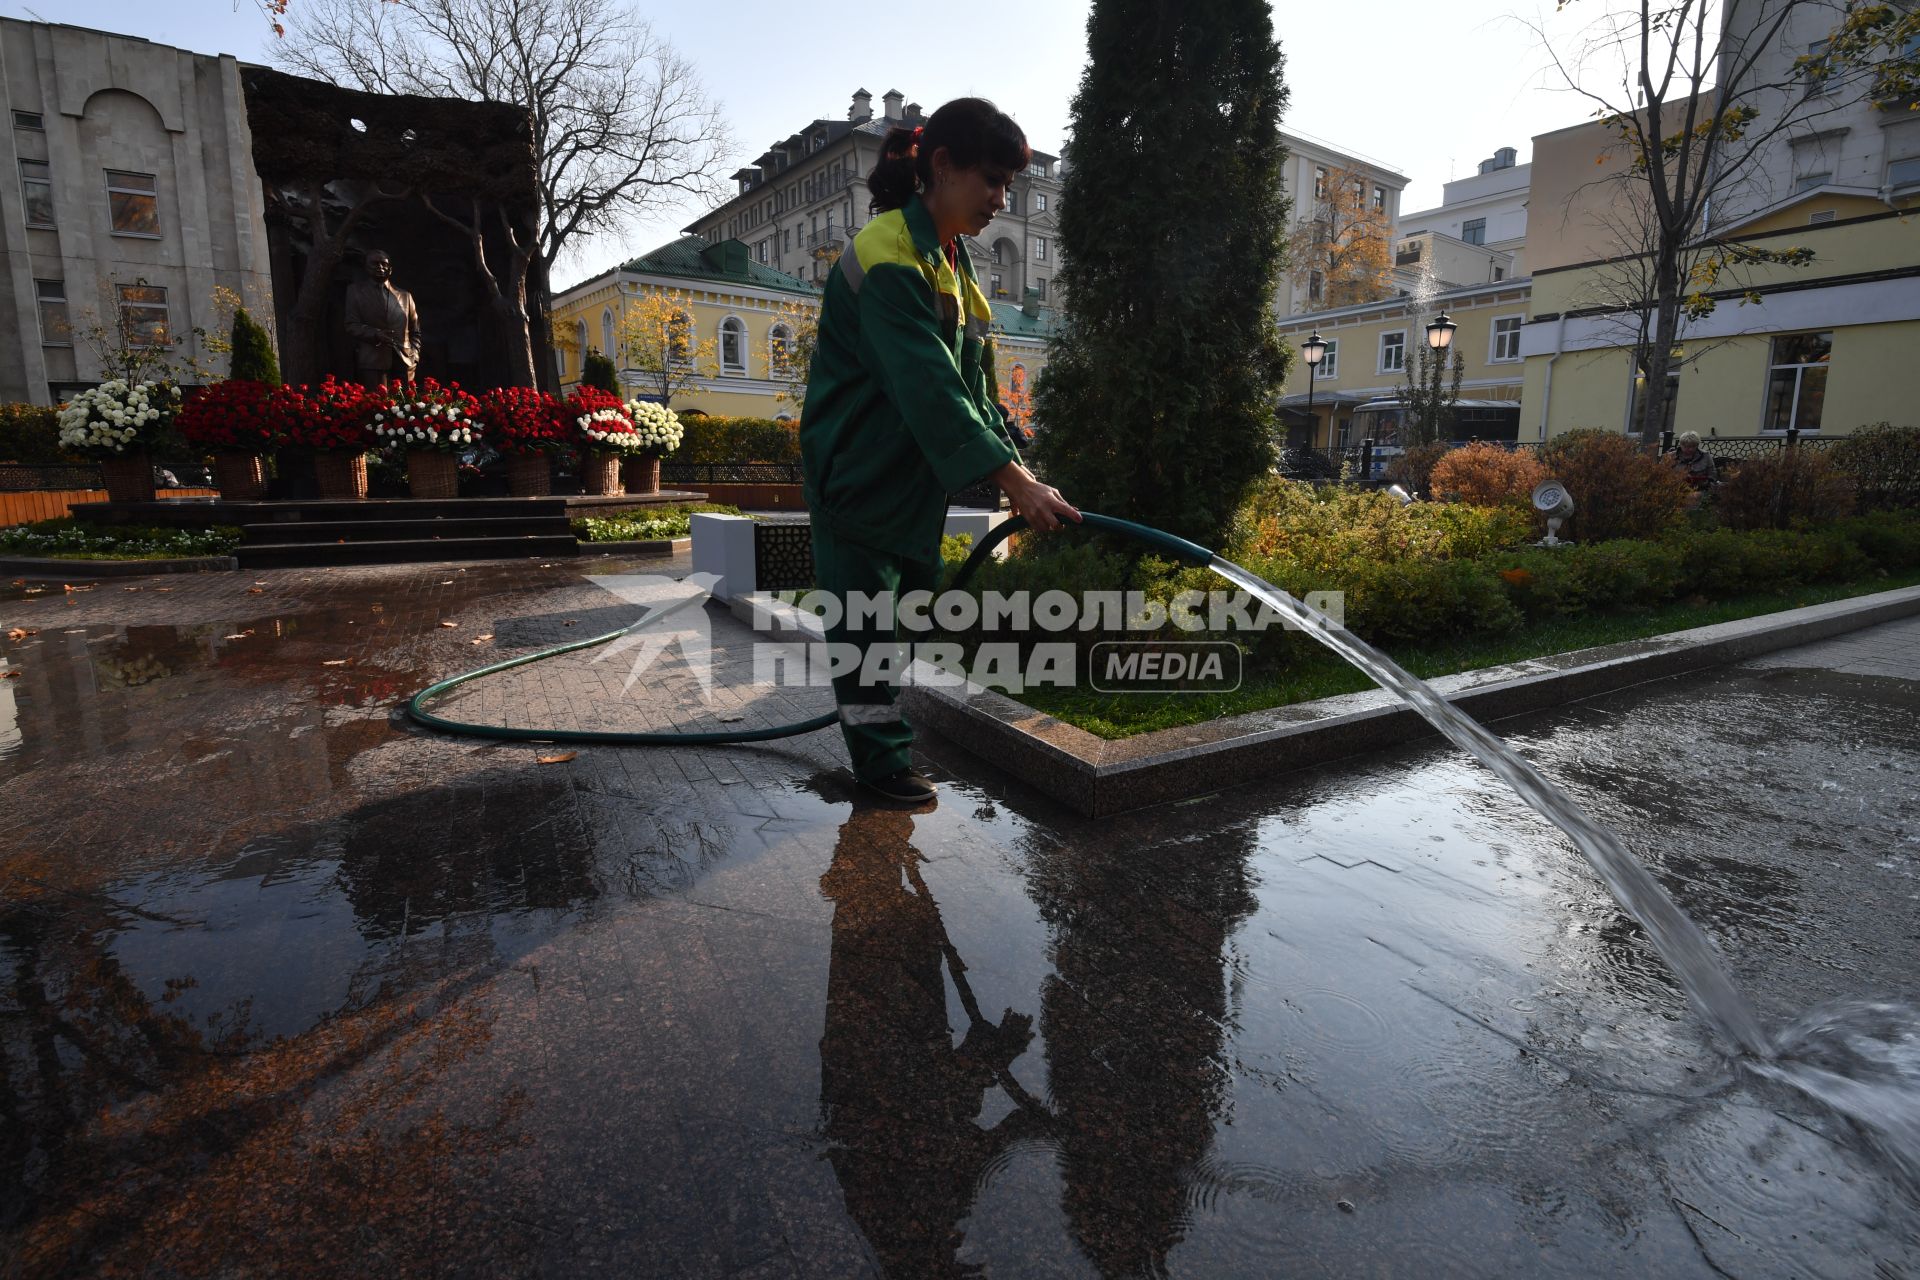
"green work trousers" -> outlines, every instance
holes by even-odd
[[[922,561],[874,549],[833,535],[818,520],[811,525],[816,585],[841,600],[840,619],[825,630],[831,653],[859,651],[861,665],[832,678],[844,736],[855,776],[872,781],[909,767],[912,732],[897,704],[895,683],[882,677],[876,662],[896,653],[895,615],[901,596],[916,590],[936,591],[942,570],[938,561]],[[891,596],[892,606],[877,617],[871,609],[856,617],[846,608],[850,593]]]

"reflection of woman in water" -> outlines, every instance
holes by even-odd
[[[922,859],[911,843],[912,815],[904,810],[856,809],[841,829],[834,859],[820,886],[834,904],[826,1022],[821,1042],[822,1104],[829,1154],[852,1215],[891,1276],[936,1277],[974,1274],[956,1260],[963,1237],[957,1225],[968,1212],[981,1174],[998,1152],[1032,1129],[1040,1108],[1006,1072],[1032,1040],[1031,1019],[1007,1009],[997,1025],[981,1017],[938,911],[917,868]],[[999,1082],[1021,1103],[990,1130],[976,1125],[985,1090]],[[948,964],[971,1026],[961,1044],[953,1046],[942,963]]]

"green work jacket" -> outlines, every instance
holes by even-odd
[[[805,500],[813,518],[836,536],[881,551],[925,561],[937,560],[949,495],[973,485],[1018,456],[1003,432],[988,341],[992,314],[963,247],[957,247],[957,271],[939,246],[929,214],[917,195],[904,207],[873,218],[844,250],[826,284],[800,428]]]

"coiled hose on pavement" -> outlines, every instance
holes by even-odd
[[[427,710],[428,704],[468,682],[554,657],[588,649],[617,640],[642,624],[650,624],[701,599],[696,596],[646,615],[628,627],[491,664],[427,686],[405,704],[406,715],[417,724],[442,733],[505,740],[635,746],[706,745],[765,741],[804,734],[839,724],[837,711],[793,723],[756,729],[707,731],[631,732],[481,724],[446,718]],[[1105,530],[1133,538],[1173,557],[1204,566],[1216,559],[1213,552],[1175,535],[1131,521],[1092,512],[1082,512],[1081,527]],[[948,584],[949,589],[963,585],[1002,541],[1029,526],[1024,516],[1014,516],[986,534]]]

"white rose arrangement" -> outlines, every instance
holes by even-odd
[[[591,450],[624,454],[641,452],[644,447],[640,442],[641,438],[632,428],[626,409],[619,406],[594,410],[577,417],[576,423]]]
[[[133,384],[117,378],[75,395],[58,415],[59,440],[64,447],[91,452],[120,454],[146,447],[156,439],[172,419],[179,405],[179,390],[171,384],[154,382]]]
[[[639,448],[643,452],[663,454],[676,449],[683,440],[684,430],[676,414],[665,405],[650,401],[635,400],[627,403],[625,408],[641,441]]]

